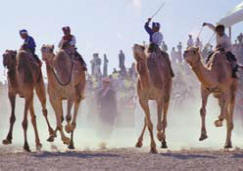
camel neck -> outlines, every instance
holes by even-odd
[[[202,61],[199,59],[192,67],[192,69],[195,73],[201,83],[202,84],[207,87],[212,87],[210,86],[214,84],[213,78],[212,80],[213,75],[212,75],[213,73],[203,65]]]

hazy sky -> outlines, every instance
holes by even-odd
[[[133,60],[131,48],[134,43],[141,43],[149,38],[143,28],[145,22],[157,9],[164,0],[20,0],[1,0],[0,21],[1,21],[0,42],[0,55],[7,49],[18,49],[22,42],[18,34],[19,30],[24,28],[28,30],[30,34],[35,38],[37,45],[37,53],[40,54],[40,48],[42,44],[57,44],[62,36],[61,27],[68,25],[72,27],[72,32],[76,37],[79,51],[84,57],[88,64],[94,52],[99,52],[103,57],[103,53],[107,53],[110,61],[110,66],[109,71],[118,66],[117,54],[121,48],[125,51],[127,59],[126,63],[130,65]],[[162,10],[154,19],[160,22],[162,27],[162,32],[167,43],[171,47],[175,45],[180,41],[186,42],[188,33],[192,33],[196,35],[200,28],[202,22],[206,21],[215,23],[227,13],[231,9],[243,0],[166,0],[166,5]],[[233,29],[233,36],[243,31],[243,24],[237,24]],[[210,36],[210,31],[205,29],[201,37],[206,43]],[[2,54],[0,58],[2,69]]]

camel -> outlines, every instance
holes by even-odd
[[[23,50],[15,51],[11,50],[7,50],[3,55],[3,65],[9,70],[7,75],[8,79],[8,94],[11,105],[12,110],[10,120],[10,128],[7,137],[2,143],[6,145],[12,143],[12,135],[14,124],[16,119],[15,114],[15,104],[17,95],[25,99],[24,116],[22,124],[24,132],[24,150],[30,152],[30,150],[27,139],[27,127],[28,123],[27,119],[28,115],[28,111],[30,112],[32,124],[34,129],[35,135],[36,146],[37,150],[41,149],[42,145],[39,138],[37,126],[36,121],[36,117],[34,109],[33,99],[34,95],[34,89],[41,103],[42,107],[42,111],[47,123],[49,131],[50,137],[54,132],[51,127],[47,116],[45,88],[42,73],[40,68],[37,63],[33,61],[33,59],[28,51]]]
[[[61,135],[61,138],[64,144],[68,145],[68,149],[74,149],[74,145],[73,138],[74,132],[76,125],[76,121],[79,107],[84,95],[84,91],[86,82],[85,76],[85,72],[80,64],[80,62],[76,60],[72,60],[70,56],[66,52],[65,50],[61,49],[54,55],[54,45],[43,45],[41,49],[42,57],[46,64],[47,75],[48,79],[48,91],[51,104],[55,112],[56,117],[57,125],[55,132],[59,131]],[[64,119],[63,114],[62,101],[67,99],[67,113],[66,118],[67,124],[65,128],[67,133],[71,133],[71,139],[65,136],[62,125]],[[71,111],[74,103],[74,108],[73,121],[72,118]],[[54,136],[52,140],[53,142],[55,137]]]
[[[216,51],[211,58],[206,67],[201,60],[201,56],[199,48],[191,47],[184,52],[184,57],[187,63],[189,64],[201,83],[201,90],[202,104],[200,112],[201,118],[201,135],[199,140],[202,141],[208,138],[207,133],[205,120],[206,116],[206,107],[208,98],[211,93],[214,97],[218,99],[220,108],[220,114],[218,118],[215,122],[215,127],[223,127],[223,120],[226,119],[227,125],[227,133],[226,137],[225,148],[232,148],[231,138],[231,134],[233,129],[233,117],[235,102],[236,95],[238,84],[237,79],[232,78],[232,69],[230,64],[226,58],[225,53],[218,51]]]
[[[146,50],[143,46],[135,44],[133,48],[134,56],[136,63],[138,75],[137,90],[138,95],[140,104],[145,113],[144,126],[140,135],[137,142],[136,147],[140,148],[143,144],[143,139],[144,133],[147,126],[149,131],[151,140],[151,145],[150,143],[152,153],[157,153],[156,145],[154,140],[153,131],[153,125],[151,120],[149,107],[148,102],[150,100],[155,100],[157,104],[157,118],[158,116],[157,125],[157,138],[162,144],[161,148],[167,148],[166,136],[167,118],[167,114],[169,106],[172,84],[172,79],[169,67],[168,62],[163,56],[168,54],[163,54],[158,48],[156,53],[154,52],[150,54],[146,54]],[[160,56],[156,56],[156,54],[160,53]],[[157,64],[153,65],[153,62]]]

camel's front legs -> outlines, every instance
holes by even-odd
[[[65,127],[65,129],[67,133],[71,133],[72,129],[71,131],[71,126],[72,128],[70,121],[71,123],[72,118],[71,114],[71,110],[73,105],[73,100],[68,100],[67,103],[67,114],[66,118],[67,124]]]
[[[31,102],[33,99],[33,94],[31,98],[30,96],[28,99],[28,96],[25,100],[24,116],[23,120],[22,125],[24,132],[24,150],[27,150],[25,151],[30,152],[29,145],[27,139],[27,134],[28,120],[27,118],[29,109]]]
[[[141,148],[143,145],[143,138],[146,128],[146,116],[144,119],[144,125],[141,133],[139,137],[137,142],[136,147]]]
[[[37,84],[35,90],[36,88],[36,93],[38,97],[38,99],[39,99],[42,106],[42,111],[46,121],[48,128],[49,132],[49,136],[50,136],[47,140],[47,141],[52,142],[56,136],[54,131],[51,126],[48,118],[48,112],[46,108],[46,95],[43,79],[42,74],[41,77],[38,83]]]
[[[163,129],[162,118],[162,112],[163,102],[161,101],[157,101],[157,136],[158,140],[162,142],[163,138],[163,134],[162,129]]]
[[[200,110],[201,120],[201,135],[199,139],[199,141],[202,141],[208,138],[207,134],[206,125],[206,107],[208,99],[208,97],[210,93],[207,89],[201,88],[201,89],[202,105]]]
[[[149,130],[151,141],[151,152],[153,153],[157,153],[156,145],[154,140],[153,131],[153,125],[151,121],[150,113],[149,109],[148,100],[142,100],[140,99],[139,101],[141,106],[143,109],[145,113],[146,117],[146,124]]]
[[[40,142],[38,131],[36,121],[36,117],[33,104],[33,98],[30,104],[30,111],[32,123],[34,130],[35,134],[36,148],[37,150],[41,150],[42,146],[42,144]]]
[[[223,125],[223,121],[226,117],[228,114],[228,109],[230,101],[230,97],[231,98],[227,92],[227,94],[225,93],[219,100],[220,107],[221,111],[219,117],[218,116],[218,120],[215,121],[215,126],[218,127],[222,127]]]
[[[9,144],[13,143],[12,142],[12,137],[13,127],[16,120],[15,113],[15,109],[16,95],[14,94],[9,93],[9,99],[11,104],[11,108],[12,112],[11,110],[10,124],[10,128],[6,139],[5,140],[4,139],[2,143],[6,145]]]
[[[50,96],[50,101],[55,112],[56,116],[57,128],[56,130],[59,130],[61,135],[61,140],[62,138],[63,143],[69,145],[70,143],[70,139],[66,137],[63,131],[62,123],[62,119],[61,119],[63,115],[62,102],[60,99],[54,99],[51,97]]]

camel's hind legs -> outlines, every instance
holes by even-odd
[[[227,119],[227,132],[226,137],[225,148],[232,148],[231,136],[234,125],[233,124],[233,119],[235,104],[236,95],[237,87],[234,85],[232,85],[230,104],[229,105]]]
[[[79,98],[76,100],[75,99],[74,110],[74,115],[72,123],[70,128],[72,129],[70,129],[71,133],[71,140],[70,144],[68,148],[70,149],[74,149],[74,147],[75,149],[73,140],[74,132],[74,131],[76,127],[76,121],[79,108],[81,100],[81,97]]]
[[[163,106],[163,112],[162,127],[162,137],[161,144],[162,142],[161,147],[162,148],[168,148],[166,140],[166,134],[167,120],[167,116],[169,105],[169,101],[168,101],[164,103]]]
[[[11,144],[12,142],[12,135],[14,124],[16,120],[15,113],[15,109],[16,95],[14,94],[9,93],[9,98],[11,105],[11,111],[12,109],[11,113],[10,122],[10,126],[8,134],[5,140],[4,140],[1,142],[5,145]]]
[[[144,125],[141,133],[136,144],[137,149],[138,148],[141,148],[143,145],[143,138],[146,128],[146,116],[144,119]]]
[[[30,104],[30,111],[32,123],[34,129],[35,135],[36,148],[39,152],[40,149],[41,151],[42,145],[40,141],[37,127],[36,118],[36,117],[33,104],[33,98]]]
[[[50,136],[47,140],[47,141],[52,142],[56,136],[56,135],[50,124],[48,117],[48,112],[46,108],[46,96],[44,83],[42,75],[41,76],[41,77],[35,88],[36,90],[37,95],[41,103],[42,107],[42,111],[46,121],[48,127],[49,135]]]
[[[141,106],[143,109],[145,113],[146,117],[146,124],[148,128],[150,134],[151,144],[150,143],[151,149],[151,153],[157,153],[156,145],[154,140],[153,129],[153,123],[152,125],[150,114],[148,102],[147,100],[142,100],[140,99],[139,101]]]
[[[210,93],[208,90],[201,88],[202,104],[202,106],[200,110],[201,120],[201,134],[199,140],[200,141],[202,141],[208,138],[207,134],[206,125],[206,104],[207,106],[208,97]]]

